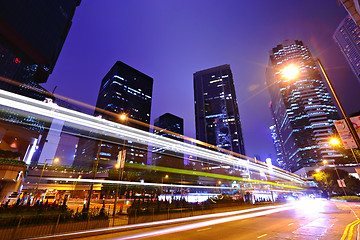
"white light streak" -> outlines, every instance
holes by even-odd
[[[121,140],[125,139],[145,145],[150,145],[154,147],[169,149],[173,149],[178,152],[190,154],[199,158],[222,164],[233,166],[249,166],[250,169],[258,171],[265,171],[270,174],[269,170],[266,165],[252,162],[247,163],[247,159],[244,159],[219,152],[214,151],[183,142],[150,133],[121,124],[116,123],[89,115],[54,105],[42,102],[29,98],[1,90],[0,91],[0,105],[16,109],[43,117],[46,121],[50,118],[55,118],[66,121],[66,125],[79,129],[87,131],[91,130],[94,133]],[[296,175],[277,169],[272,169],[275,171],[270,175],[302,184],[306,182]]]
[[[92,234],[92,235],[97,234],[101,234],[112,233],[116,231],[124,230],[143,229],[141,228],[151,227],[169,224],[173,224],[206,219],[214,218],[225,217],[252,212],[259,211],[264,211],[256,213],[262,213],[268,210],[272,210],[273,208],[276,212],[293,209],[295,205],[289,204],[285,204],[280,207],[278,206],[270,206],[254,208],[236,211],[219,213],[213,214],[203,215],[191,217],[167,220],[137,224],[107,228],[97,229],[84,231],[80,232],[59,234],[50,236],[31,238],[28,240],[35,239],[41,239],[46,238],[44,239],[54,238],[56,239],[60,237],[64,237],[73,238],[77,236]],[[242,215],[238,217],[244,216],[242,219],[250,218],[253,215]]]

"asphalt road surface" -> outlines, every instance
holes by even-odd
[[[360,214],[360,203],[353,203],[335,202],[323,200],[308,200],[295,202],[293,206],[285,208],[279,208],[236,215],[204,220],[142,229],[82,238],[77,239],[97,240],[106,239],[142,239],[175,240],[191,239],[202,240],[224,240],[231,239],[248,240],[252,239],[269,240],[287,239],[296,240],[300,239],[313,240],[317,239],[328,240],[338,240],[342,238],[345,229],[348,224],[355,221]],[[356,233],[357,225],[354,225],[354,236],[350,239],[356,239],[357,231]]]

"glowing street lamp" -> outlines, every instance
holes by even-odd
[[[336,138],[331,138],[329,142],[331,145],[336,146],[340,144],[340,141]]]
[[[336,138],[332,138],[332,140],[331,138],[329,142],[332,146],[336,146],[340,145],[340,141]],[[359,166],[359,162],[358,161],[355,153],[353,149],[351,147],[350,151],[351,150],[353,157],[355,160],[358,166]]]
[[[121,118],[119,119],[123,121],[127,119],[127,115],[123,113],[124,114],[121,114],[119,118]]]
[[[319,169],[314,170],[318,173],[322,170]]]
[[[292,80],[296,78],[300,72],[299,68],[295,65],[293,64],[291,64],[289,65],[283,69],[281,70],[281,74],[283,78],[285,78],[289,80]]]
[[[162,185],[163,185],[163,181],[165,177],[165,179],[169,178],[169,175],[165,175],[165,176],[161,178],[162,182]],[[163,192],[163,186],[162,186],[161,191],[162,194]],[[165,192],[165,202],[166,200],[166,190]]]
[[[117,215],[116,214],[117,198],[118,193],[119,195],[119,184],[117,184],[117,187],[115,195],[114,203],[113,216]],[[119,172],[118,177],[118,181],[120,181],[120,178],[121,174],[119,170],[120,168],[120,163],[117,163],[115,166],[115,167]]]
[[[125,156],[122,156],[122,154],[126,154],[124,150],[125,146],[125,138],[123,141],[121,154],[121,156],[119,152],[119,155],[121,159],[115,166],[119,173],[118,174],[118,181],[122,181],[123,177],[124,167],[121,167],[122,164],[121,161],[125,161]],[[118,185],[117,183],[117,187],[115,195],[113,212],[113,216],[115,216],[116,215],[117,199],[119,192],[121,196],[121,186],[123,186],[119,183]],[[119,117],[120,120],[125,122],[125,125],[127,125],[128,116],[124,113],[122,113]]]

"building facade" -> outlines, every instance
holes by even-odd
[[[16,0],[12,1],[0,0],[0,89],[4,90],[42,101],[47,101],[49,98],[53,100],[55,99],[52,93],[40,86],[40,83],[45,83],[49,75],[52,71],[54,67],[70,28],[76,7],[80,5],[80,0],[76,0],[62,1],[58,0],[52,1],[24,1]],[[26,156],[23,160],[28,164],[37,164],[40,156],[43,150],[51,123],[40,120],[34,117],[16,113],[15,111],[0,111],[0,118],[34,132],[37,136],[29,146],[31,154]]]
[[[266,79],[271,99],[270,106],[274,121],[274,129],[272,130],[276,135],[277,146],[282,156],[284,168],[293,172],[303,167],[311,166],[325,159],[332,160],[343,156],[338,153],[329,145],[329,141],[335,130],[333,121],[339,118],[338,113],[309,49],[300,41],[287,40],[270,51],[270,55],[269,64],[266,71]],[[292,80],[287,80],[283,75],[284,69],[290,65],[296,66],[299,71],[298,75]]]
[[[360,1],[358,0],[341,0],[341,2],[344,7],[349,14],[356,23],[358,25],[360,25]]]
[[[105,119],[123,124],[140,129],[145,131],[149,131],[153,83],[152,78],[118,60],[115,64],[102,80],[96,105],[95,116],[100,116]],[[107,168],[112,168],[116,163],[120,151],[125,147],[126,149],[126,161],[136,163],[147,164],[147,147],[136,148],[128,141],[122,143],[116,144],[106,141],[93,141],[86,139],[80,139],[76,153],[75,159],[73,165],[87,166],[91,167],[99,152],[100,167]],[[128,120],[123,121],[119,118],[121,114],[126,114]]]
[[[4,0],[0,0],[1,9],[0,10],[0,43],[17,57],[13,63],[12,76],[8,71],[10,78],[21,82],[24,74],[31,75],[31,80],[35,82],[42,83],[46,82],[49,75],[52,71],[62,48],[71,26],[76,7],[80,5],[81,0],[73,0],[63,1],[59,0],[49,1],[37,1],[31,0],[27,1],[15,0],[10,1]],[[17,63],[21,67],[15,67]]]
[[[183,119],[174,115],[169,113],[165,113],[159,117],[154,120],[154,134],[160,135],[166,137],[180,141],[184,141],[182,137],[178,136],[184,134],[183,123]],[[152,157],[152,165],[181,169],[184,169],[184,155],[167,150],[163,148],[153,148]]]
[[[236,96],[232,73],[229,65],[222,65],[216,67],[196,72],[193,76],[194,86],[195,111],[196,129],[196,138],[201,141],[208,143],[227,150],[245,155],[245,151],[240,119],[240,116]]]
[[[333,38],[338,45],[341,51],[349,64],[351,68],[360,83],[360,27],[354,22],[352,18],[348,16],[342,21],[334,33]]]

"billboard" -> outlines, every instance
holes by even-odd
[[[344,119],[341,120],[335,121],[334,120],[334,124],[337,131],[346,150],[347,149],[357,148],[357,147],[356,143],[351,135],[350,131]],[[355,130],[359,137],[360,137],[360,116],[356,116],[356,117],[349,118],[352,123]]]

